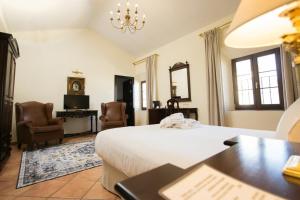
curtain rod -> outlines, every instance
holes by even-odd
[[[221,29],[222,29],[230,25],[231,23],[231,21],[230,21],[226,23],[217,27],[214,28]],[[204,33],[205,32],[199,34],[200,37],[204,37]]]
[[[147,57],[145,58],[144,58],[140,60],[133,62],[133,65],[137,65],[142,63],[146,61]],[[160,56],[157,54],[152,54],[154,55],[150,55],[153,56]]]

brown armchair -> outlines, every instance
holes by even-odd
[[[123,127],[127,126],[127,120],[128,116],[125,114],[126,104],[127,103],[119,102],[112,102],[108,103],[103,103],[101,104],[101,108],[102,116],[100,116],[101,126],[101,130],[104,130],[112,128]]]
[[[32,149],[34,144],[38,144],[42,142],[47,143],[49,140],[58,139],[61,144],[64,136],[63,122],[61,118],[52,118],[53,104],[51,103],[47,103],[45,104],[32,101],[34,102],[17,103],[15,104],[16,112],[16,120],[17,140],[18,148],[21,148],[21,144],[27,144],[30,149]]]

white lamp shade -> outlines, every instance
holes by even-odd
[[[225,44],[230,47],[239,48],[252,48],[257,47],[268,46],[282,43],[281,37],[285,34],[292,33],[296,32],[293,26],[291,21],[287,18],[279,16],[283,11],[287,9],[297,5],[300,1],[290,0],[242,0],[237,11],[235,16],[232,22],[225,40]]]

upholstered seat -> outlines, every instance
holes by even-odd
[[[43,126],[33,127],[30,129],[34,132],[32,133],[43,133],[43,132],[45,133],[50,132],[63,130],[63,129],[61,125],[49,125],[47,126]]]
[[[62,119],[56,118],[54,119],[52,118],[53,104],[49,103],[45,104],[37,102],[28,102],[24,103],[15,103],[16,113],[16,117],[17,139],[18,147],[20,148],[22,144],[28,144],[30,150],[34,144],[38,144],[42,142],[47,143],[48,140],[58,139],[61,144],[64,134],[63,123]]]
[[[109,103],[102,103],[101,106],[102,116],[100,117],[101,125],[101,130],[103,130],[113,128],[122,127],[127,126],[127,120],[128,116],[125,114],[126,104],[127,103],[119,102],[111,102]]]

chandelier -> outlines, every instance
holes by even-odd
[[[125,8],[123,12],[121,10],[121,3],[118,3],[116,12],[110,11],[111,18],[110,19],[111,23],[113,27],[122,31],[122,32],[126,32],[127,30],[132,33],[136,32],[137,30],[141,30],[144,26],[146,22],[146,15],[143,15],[142,18],[139,16],[138,6],[139,8],[138,4],[135,4],[134,9],[131,9],[131,5],[129,1],[127,0]]]

